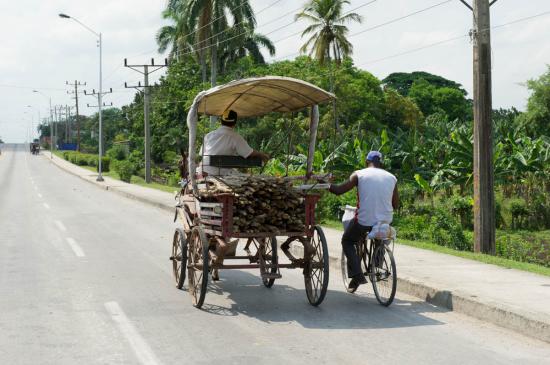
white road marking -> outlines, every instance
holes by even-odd
[[[82,249],[76,242],[73,238],[69,237],[67,237],[66,240],[67,242],[71,247],[73,251],[77,257],[84,257],[85,255],[83,250]]]
[[[50,209],[50,207],[47,203],[43,203],[43,205],[46,209]]]
[[[55,223],[56,225],[61,231],[66,232],[67,230],[63,223],[61,221],[57,220],[55,220]]]
[[[42,194],[39,193],[37,194],[39,198],[42,198],[43,197]]]
[[[37,191],[38,190],[37,186],[34,186],[34,190]]]
[[[117,302],[111,301],[113,302],[106,302],[104,305],[113,320],[136,354],[138,361],[142,364],[160,364],[160,362],[149,346],[125,314]]]

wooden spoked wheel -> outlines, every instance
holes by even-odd
[[[262,253],[265,264],[270,265],[278,265],[277,241],[275,235],[267,240],[269,240],[265,245],[264,252]],[[267,288],[271,288],[275,282],[275,278],[263,278],[262,281]],[[277,267],[273,267],[267,270],[268,272],[273,274],[277,273]]]
[[[320,304],[324,299],[328,287],[329,277],[329,259],[327,242],[323,231],[320,226],[315,226],[311,240],[312,248],[315,250],[310,261],[306,263],[304,270],[304,278],[307,297],[311,305],[316,306]]]
[[[181,289],[185,281],[186,276],[187,264],[187,249],[188,251],[186,235],[184,231],[180,229],[176,229],[174,233],[172,248],[172,255],[171,257],[173,269],[173,273],[176,283],[178,289]]]
[[[199,227],[194,227],[191,232],[189,241],[188,260],[188,278],[189,292],[192,298],[193,305],[199,309],[203,305],[207,288],[209,268],[208,240],[203,230]]]
[[[379,303],[385,306],[389,306],[392,302],[395,296],[397,284],[396,266],[392,251],[382,242],[376,243],[372,257],[370,278],[372,283],[375,295]]]

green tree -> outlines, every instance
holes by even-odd
[[[527,81],[527,87],[531,93],[531,94],[528,100],[527,111],[520,120],[521,123],[525,124],[530,134],[535,135],[547,132],[550,121],[550,65],[548,65],[545,73],[538,78]]]
[[[431,85],[437,88],[447,87],[459,90],[464,96],[468,94],[467,93],[460,84],[437,75],[421,71],[416,71],[409,73],[404,73],[400,72],[392,73],[382,80],[382,83],[386,86],[394,89],[400,93],[401,95],[408,96],[411,88],[414,82],[420,79],[427,81]]]
[[[354,21],[361,23],[363,18],[356,13],[347,13],[343,14],[342,10],[343,6],[350,3],[348,0],[311,0],[305,7],[302,12],[295,16],[296,20],[304,19],[311,23],[302,33],[302,37],[310,36],[300,49],[303,54],[310,50],[308,55],[312,55],[322,64],[333,59],[339,64],[343,58],[351,56],[353,52],[353,47],[347,38],[348,28],[344,24]]]

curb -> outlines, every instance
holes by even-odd
[[[534,314],[528,313],[523,313],[519,310],[511,308],[501,304],[472,299],[471,295],[464,293],[436,288],[411,278],[398,276],[398,291],[411,295],[439,307],[443,308],[473,317],[482,321],[491,323],[536,339],[550,343],[550,323],[536,319]],[[101,183],[82,175],[71,169],[67,168],[53,159],[43,156],[59,168],[89,183],[122,196],[153,206],[172,213],[174,210],[174,206],[152,200],[142,196],[138,196],[124,190],[124,186],[120,187],[110,185],[106,183]],[[336,275],[340,275],[341,268],[340,263],[340,257],[329,255],[329,266]],[[303,247],[296,245],[291,245],[290,251],[296,255],[303,255]],[[123,182],[119,184],[128,184]]]

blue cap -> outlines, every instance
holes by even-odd
[[[381,162],[382,160],[382,154],[378,151],[374,151],[374,150],[369,152],[366,159],[367,161],[376,162]]]

